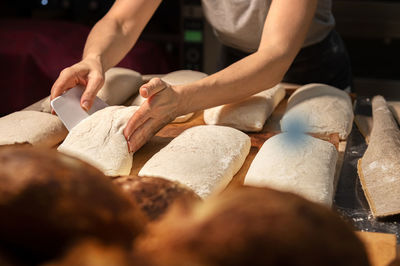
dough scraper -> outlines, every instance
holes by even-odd
[[[70,89],[60,96],[57,97],[50,102],[51,106],[55,112],[69,131],[81,121],[97,111],[103,109],[109,105],[96,96],[92,106],[88,112],[83,109],[80,104],[80,100],[84,90],[83,86],[79,85]]]

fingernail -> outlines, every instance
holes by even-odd
[[[143,88],[143,90],[142,90],[144,95],[142,96],[147,97],[148,95],[148,89],[147,88]]]
[[[89,103],[86,101],[85,100],[82,104],[83,110],[84,108],[87,112],[89,109]]]

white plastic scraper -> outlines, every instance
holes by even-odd
[[[59,96],[51,101],[51,105],[53,109],[69,131],[82,120],[86,118],[97,111],[109,106],[103,101],[99,97],[95,97],[94,102],[90,110],[87,112],[83,109],[80,104],[80,100],[84,90],[84,87],[80,86],[75,86],[77,87],[72,88],[60,96]]]

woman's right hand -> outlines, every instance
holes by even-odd
[[[51,94],[50,99],[52,100],[62,94],[66,91],[78,85],[83,85],[85,89],[80,102],[82,108],[87,111],[91,108],[94,99],[100,89],[104,83],[104,73],[102,65],[99,59],[94,57],[87,57],[79,62],[71,66],[66,68],[61,71],[59,76],[53,85],[51,90]],[[55,110],[52,110],[53,115]]]

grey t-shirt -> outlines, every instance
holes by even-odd
[[[203,9],[206,17],[209,22],[213,27],[216,35],[223,44],[240,50],[246,52],[255,52],[258,48],[260,41],[265,20],[272,0],[202,0]],[[316,12],[303,45],[305,47],[319,42],[326,37],[335,25],[335,21],[331,11],[332,0],[319,0]]]

